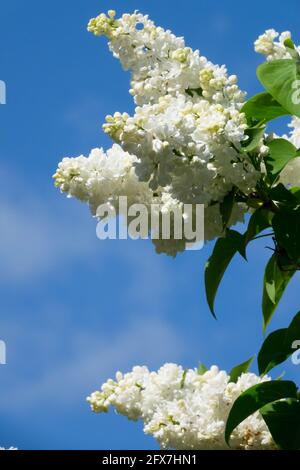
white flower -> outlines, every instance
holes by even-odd
[[[128,204],[142,203],[149,207],[154,202],[162,205],[161,212],[171,213],[173,208],[181,208],[185,204],[203,204],[205,208],[205,241],[225,234],[219,207],[226,195],[234,188],[247,195],[253,191],[261,173],[255,170],[248,156],[242,151],[241,144],[245,139],[246,119],[240,111],[245,95],[238,87],[236,75],[228,75],[225,66],[218,66],[211,63],[196,50],[186,47],[184,40],[155,25],[148,17],[137,12],[117,18],[114,11],[109,11],[108,15],[102,14],[90,21],[88,29],[96,35],[108,36],[110,49],[121,62],[124,68],[131,71],[131,92],[137,105],[133,116],[120,112],[107,116],[104,130],[118,144],[105,153],[102,149],[94,149],[89,157],[66,158],[61,162],[55,175],[56,185],[65,193],[89,204],[94,216],[100,204],[107,203],[117,210],[118,196],[127,196]],[[173,256],[186,248],[186,239],[178,240],[174,237],[167,241],[159,235],[153,242],[158,253],[164,252]],[[228,226],[242,220],[247,206],[235,203]]]
[[[214,65],[198,52],[185,46],[184,38],[178,38],[170,32],[156,26],[148,17],[136,12],[131,15],[127,14],[118,19],[111,19],[102,15],[90,21],[88,29],[97,35],[104,34],[108,37],[110,50],[132,74],[132,90],[137,106],[132,117],[125,113],[118,112],[107,117],[104,129],[111,137],[127,151],[137,156],[136,172],[140,180],[148,183],[152,189],[168,186],[174,197],[184,203],[192,202],[208,204],[222,201],[225,195],[235,186],[247,194],[253,190],[259,176],[246,155],[241,152],[241,142],[246,138],[244,132],[247,126],[244,114],[239,112],[244,100],[245,94],[238,88],[236,75],[228,76],[225,66]],[[191,184],[186,185],[187,179]]]
[[[99,205],[109,202],[114,205],[120,196],[128,196],[128,204],[141,202],[148,205],[152,200],[152,193],[146,184],[139,181],[135,174],[133,163],[137,162],[137,158],[125,152],[116,144],[105,153],[102,149],[93,149],[88,157],[81,156],[76,158],[64,158],[59,165],[54,177],[56,186],[69,195],[88,203],[91,209],[92,214],[95,215]]]
[[[219,104],[209,104],[205,99],[195,103],[187,96],[181,95],[177,97],[167,96],[159,98],[157,103],[136,108],[136,114],[132,117],[122,115],[122,121],[118,112],[115,116],[108,116],[104,130],[127,151],[137,156],[136,173],[140,180],[146,182],[155,190],[159,186],[163,187],[169,186],[175,197],[185,203],[203,203],[208,205],[212,202],[221,201],[234,185],[246,194],[252,191],[257,181],[259,174],[254,168],[246,155],[242,155],[234,148],[239,146],[239,141],[244,139],[245,120],[243,115],[237,112],[230,113]]]
[[[268,377],[261,378],[251,373],[243,373],[236,383],[231,383],[227,373],[213,366],[201,376],[195,369],[184,370],[181,366],[174,364],[166,364],[156,372],[151,372],[145,367],[134,367],[131,373],[124,374],[118,373],[115,381],[110,380],[102,386],[101,391],[93,393],[87,400],[95,412],[107,411],[110,406],[114,407],[118,413],[125,415],[130,419],[142,419],[144,423],[144,433],[153,435],[162,448],[179,450],[228,449],[224,439],[225,424],[230,410],[236,398],[248,388],[263,381],[269,380]],[[238,449],[274,449],[275,445],[263,419],[257,412],[245,420],[234,430],[231,440],[231,448]],[[104,411],[102,405],[103,399],[106,405]]]
[[[64,193],[88,204],[93,216],[98,216],[97,210],[100,205],[107,204],[114,209],[116,215],[126,215],[119,212],[119,196],[127,196],[127,206],[138,203],[143,204],[147,209],[150,215],[152,205],[159,206],[158,211],[165,214],[171,214],[174,209],[179,208],[184,218],[184,210],[183,203],[178,199],[174,197],[169,187],[157,188],[154,192],[147,183],[140,181],[136,175],[135,166],[139,160],[134,156],[124,151],[116,144],[105,153],[102,149],[93,149],[88,157],[81,156],[74,158],[65,158],[59,163],[58,168],[54,176],[56,186]],[[204,220],[205,239],[209,240],[223,235],[224,231],[219,204],[215,204],[205,209]],[[173,256],[180,252],[185,250],[187,241],[184,237],[180,240],[173,239],[173,225],[171,225],[171,239],[163,239],[159,231],[157,239],[152,239],[158,253],[166,253]],[[229,224],[232,225],[239,221],[242,221],[246,208],[243,204],[235,204]],[[149,233],[158,231],[160,227],[152,226],[149,220]],[[190,181],[186,181],[187,186]]]
[[[126,14],[117,19],[101,14],[89,22],[88,30],[97,35],[106,35],[109,40],[109,46],[114,56],[120,60],[124,69],[132,71],[131,93],[135,98],[136,104],[143,104],[156,101],[159,97],[168,94],[176,95],[180,93],[184,93],[186,89],[197,90],[201,87],[205,95],[223,101],[229,98],[233,101],[240,102],[245,95],[236,87],[236,76],[227,77],[226,68],[213,65],[205,57],[201,56],[198,50],[194,51],[186,46],[183,37],[177,37],[168,30],[156,26],[147,15],[136,12],[132,15]]]
[[[267,61],[282,59],[290,59],[291,57],[287,49],[284,44],[284,41],[291,38],[291,34],[288,30],[280,34],[273,29],[270,29],[258,37],[254,44],[255,47],[255,51],[266,56]],[[278,38],[278,41],[275,40]]]

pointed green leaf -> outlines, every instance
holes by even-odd
[[[234,255],[242,250],[244,238],[242,234],[233,230],[227,230],[225,238],[219,238],[214,247],[213,253],[206,264],[205,271],[205,284],[207,301],[212,314],[215,318],[214,306],[214,302],[218,287],[226,270]]]
[[[294,50],[295,48],[294,42],[293,42],[291,38],[286,38],[284,41],[284,45],[286,48]]]
[[[183,372],[180,384],[180,388],[183,389],[185,384],[185,381],[187,373],[187,369],[186,368]]]
[[[259,121],[267,122],[281,116],[291,114],[281,106],[270,94],[266,92],[262,92],[249,99],[244,105],[241,110],[241,112],[244,112],[247,118],[248,122],[254,121],[261,122]]]
[[[290,356],[293,354],[294,350],[292,346],[295,340],[300,340],[300,311],[295,316],[288,328],[280,329],[273,332],[266,338],[262,346],[258,355],[258,366],[260,374],[267,374],[271,369],[285,361]]]
[[[282,183],[280,183],[270,189],[269,194],[270,199],[274,201],[282,203],[293,208],[297,206],[299,203],[299,199],[298,201],[299,194],[297,194],[296,188],[287,189]]]
[[[226,228],[228,224],[232,214],[232,211],[234,203],[236,190],[234,187],[224,198],[224,199],[220,205],[220,213],[222,218],[223,228],[224,229]]]
[[[202,363],[199,363],[199,367],[198,365],[197,371],[198,375],[202,375],[208,370],[206,366]]]
[[[285,350],[282,346],[285,340],[287,329],[285,328],[273,332],[266,338],[258,355],[258,365],[260,374],[265,374],[267,373],[278,364],[282,363],[286,360],[288,356]]]
[[[252,357],[246,361],[236,366],[231,370],[230,375],[230,382],[237,382],[238,378],[240,377],[242,373],[244,373],[248,371],[253,361],[254,357],[255,356]]]
[[[265,290],[268,297],[273,304],[277,303],[276,302],[276,278],[277,274],[275,274],[277,267],[276,257],[274,254],[271,259],[266,268],[265,275]]]
[[[284,271],[278,266],[277,255],[275,252],[270,259],[266,267],[264,279],[264,286],[263,293],[262,306],[264,321],[264,330],[267,327],[289,282],[296,270],[288,270]]]
[[[297,398],[297,387],[293,382],[289,381],[266,381],[253,386],[241,394],[234,403],[231,409],[227,420],[225,432],[225,439],[228,445],[231,435],[235,428],[248,417],[266,405],[275,401],[286,398]]]
[[[260,143],[260,141],[264,134],[265,128],[266,127],[251,127],[246,130],[245,133],[248,137],[248,139],[243,142],[242,145],[242,149],[244,152],[248,152],[252,151],[256,148],[257,148]]]
[[[281,248],[284,248],[286,252],[292,261],[297,264],[300,259],[300,208],[295,209],[284,207],[273,216],[272,224],[275,234],[277,242]]]
[[[300,450],[300,402],[297,400],[286,400],[284,401],[280,401],[267,405],[259,411],[264,419],[275,442],[280,449],[285,450]]]
[[[263,207],[258,208],[252,215],[249,221],[246,233],[245,234],[245,246],[247,246],[250,241],[256,236],[271,226],[271,222],[272,214],[269,210]]]
[[[284,42],[284,45],[289,53],[292,59],[299,63],[299,55],[296,48],[295,49],[295,45],[293,42],[290,38],[286,38]]]

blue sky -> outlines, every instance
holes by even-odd
[[[84,398],[118,369],[127,370],[137,363],[157,368],[166,361],[175,361],[192,368],[201,361],[208,365],[215,364],[227,369],[249,357],[259,349],[262,339],[260,300],[264,264],[270,252],[265,249],[266,241],[258,242],[249,250],[249,263],[236,259],[227,273],[218,295],[217,306],[218,322],[213,320],[206,305],[203,282],[203,269],[213,245],[209,244],[201,251],[187,252],[175,259],[155,254],[150,241],[98,241],[95,235],[95,223],[85,206],[61,196],[53,186],[51,177],[61,156],[76,156],[98,146],[108,147],[110,142],[100,129],[105,115],[118,110],[131,112],[133,104],[128,92],[129,76],[122,71],[118,62],[109,54],[105,40],[94,37],[86,32],[86,25],[90,17],[114,7],[120,14],[138,9],[150,15],[157,23],[185,37],[188,45],[197,48],[213,62],[227,64],[230,72],[238,74],[240,86],[251,95],[261,90],[255,76],[255,68],[262,59],[253,52],[252,42],[265,29],[273,27],[280,31],[288,29],[294,33],[295,42],[299,43],[299,1],[252,1],[247,5],[237,1],[210,2],[200,0],[152,1],[46,0],[9,0],[1,3],[0,36],[1,45],[0,78],[7,83],[7,104],[0,107],[0,241],[0,338],[7,343],[7,365],[0,367],[0,445],[14,445],[23,449],[156,449],[153,439],[143,435],[141,424],[132,423],[112,412],[107,415],[92,415]],[[295,276],[271,325],[271,329],[286,325],[297,310],[297,291],[299,279]],[[288,363],[284,366],[288,377],[298,380],[300,369]],[[285,130],[281,122],[276,129]]]

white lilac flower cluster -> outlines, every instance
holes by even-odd
[[[179,38],[155,25],[148,17],[136,12],[132,15],[126,14],[116,20],[114,11],[109,11],[108,15],[102,14],[89,22],[88,30],[98,35],[106,35],[109,40],[109,46],[115,57],[119,58],[124,68],[132,71],[131,92],[137,105],[133,116],[119,113],[107,117],[104,129],[118,145],[114,145],[106,154],[100,149],[93,150],[89,157],[64,158],[55,174],[56,186],[69,195],[88,203],[93,214],[97,214],[97,205],[107,202],[116,208],[118,196],[126,196],[132,203],[161,204],[161,213],[172,213],[172,209],[181,208],[183,204],[203,204],[205,208],[205,239],[209,240],[223,235],[224,231],[219,205],[234,186],[246,195],[253,190],[259,176],[247,156],[241,152],[241,142],[247,139],[244,133],[246,126],[245,115],[239,112],[244,100],[244,94],[237,86],[235,76],[228,76],[225,67],[214,65],[196,51],[186,47],[183,38]],[[159,238],[153,241],[157,252],[173,255],[185,249],[187,240],[178,240],[171,236],[170,240]],[[242,220],[247,208],[244,204],[236,203],[228,227]]]
[[[152,200],[152,193],[147,184],[139,182],[134,170],[133,165],[137,159],[128,153],[123,151],[121,147],[115,144],[106,153],[101,149],[93,149],[88,157],[82,156],[75,158],[65,158],[59,163],[57,171],[54,176],[55,180],[55,185],[70,196],[89,204],[92,214],[96,215],[98,206],[109,202],[112,206],[116,206],[119,196],[126,195],[128,199],[128,204],[138,203],[140,202],[149,205]]]
[[[101,390],[93,393],[87,399],[93,411],[99,413],[108,411],[110,407],[114,407],[116,411],[132,420],[142,419],[144,423],[144,432],[153,436],[164,449],[190,450],[228,449],[224,439],[225,424],[230,410],[236,398],[244,391],[250,387],[263,381],[270,380],[267,376],[261,378],[252,373],[243,373],[236,383],[230,382],[229,374],[213,366],[203,374],[194,369],[184,370],[181,366],[174,364],[166,364],[156,372],[150,372],[147,367],[134,367],[131,372],[124,374],[117,372],[115,381],[111,379],[102,385]],[[232,434],[230,444],[232,449],[274,449],[275,445],[263,419],[257,411],[241,423]]]
[[[184,40],[155,25],[148,17],[136,12],[132,15],[126,14],[119,19],[115,19],[115,12],[109,12],[108,16],[102,14],[89,22],[88,30],[97,35],[106,35],[109,40],[109,46],[115,57],[119,58],[125,70],[130,70],[132,75],[130,91],[137,105],[133,116],[118,112],[111,116],[107,116],[104,130],[125,150],[137,156],[136,171],[140,181],[148,182],[152,189],[168,186],[174,197],[183,203],[202,203],[207,206],[213,202],[221,202],[234,185],[247,195],[254,187],[258,176],[247,156],[239,152],[241,143],[245,138],[246,121],[244,114],[239,112],[244,100],[244,94],[236,84],[236,76],[228,76],[225,67],[212,64],[196,50],[186,47]]]
[[[280,34],[273,29],[266,30],[262,35],[261,34],[258,38],[254,43],[255,51],[265,56],[268,61],[283,59],[290,59],[291,57],[289,52],[284,43],[287,39],[291,39],[291,33],[288,31],[283,32]],[[296,51],[300,52],[300,47],[296,47]]]
[[[75,158],[64,158],[59,164],[54,177],[56,186],[69,197],[73,197],[89,205],[92,215],[100,218],[97,210],[102,204],[113,208],[116,215],[125,216],[120,210],[119,196],[127,196],[127,207],[133,204],[142,204],[147,208],[149,215],[156,207],[157,217],[149,220],[149,232],[154,233],[159,231],[159,226],[153,226],[153,220],[157,221],[160,214],[162,213],[171,215],[173,209],[181,207],[181,213],[184,214],[183,204],[172,196],[167,188],[159,188],[154,192],[147,183],[139,181],[135,171],[134,164],[138,158],[124,151],[119,145],[115,144],[106,153],[101,149],[93,149],[88,157],[82,156]],[[217,204],[207,208],[204,215],[205,219],[205,240],[213,239],[217,234],[221,234],[223,229],[219,208]],[[153,237],[153,242],[158,253],[166,253],[174,257],[180,251],[184,251],[187,241],[184,237],[180,239],[169,238],[165,240],[160,237],[158,232],[157,237]],[[242,204],[236,204],[231,215],[230,224],[243,220],[244,208]]]

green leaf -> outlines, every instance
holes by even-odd
[[[284,45],[287,49],[291,49],[293,50],[295,49],[295,45],[291,38],[286,38],[284,41]]]
[[[205,266],[205,284],[207,301],[212,315],[216,318],[214,310],[214,302],[218,287],[226,270],[234,255],[238,252],[242,253],[244,236],[236,231],[227,229],[225,238],[219,238],[216,243],[212,254]]]
[[[290,190],[291,194],[295,197],[298,202],[300,202],[300,187],[295,186],[295,187],[290,188]]]
[[[296,207],[299,203],[299,199],[298,201],[299,194],[296,192],[291,191],[297,189],[295,188],[288,189],[281,183],[277,184],[277,185],[270,189],[269,194],[270,200],[275,201],[291,207]]]
[[[262,346],[258,355],[258,366],[260,374],[267,374],[271,369],[285,361],[295,351],[292,346],[294,341],[300,339],[300,312],[298,312],[292,321],[288,328],[280,329],[273,332],[266,338]]]
[[[245,246],[256,236],[271,226],[271,219],[272,215],[265,207],[261,207],[255,211],[252,215],[249,221],[246,233],[245,234]]]
[[[286,252],[293,262],[296,264],[300,261],[300,208],[294,209],[287,207],[283,207],[273,216],[272,224],[277,242],[280,247],[285,249]]]
[[[202,375],[208,370],[206,366],[202,363],[199,363],[197,370],[198,375]]]
[[[244,373],[248,371],[253,361],[254,357],[251,357],[251,358],[244,362],[236,366],[231,370],[230,375],[230,382],[237,382],[238,378],[240,377],[242,373]]]
[[[288,38],[284,41],[284,45],[292,58],[293,59],[297,62],[299,63],[299,55],[292,40],[289,38]]]
[[[183,389],[185,384],[185,381],[187,373],[187,369],[186,368],[183,372],[180,384],[180,388]]]
[[[273,304],[277,303],[276,302],[276,274],[274,274],[277,268],[277,265],[276,256],[273,255],[270,261],[267,266],[265,274],[265,287],[266,293]]]
[[[200,97],[202,97],[202,95],[203,91],[201,87],[197,87],[199,88],[189,88],[185,89],[185,93],[189,95],[189,96],[193,98],[194,96],[194,94]]]
[[[263,382],[253,386],[241,394],[234,403],[231,409],[227,420],[225,432],[225,440],[228,445],[230,437],[235,428],[248,417],[266,405],[275,401],[286,398],[297,398],[297,387],[292,381],[269,381],[267,382]]]
[[[300,402],[295,400],[286,400],[284,401],[278,401],[262,408],[260,412],[264,419],[275,442],[280,449],[285,450],[300,450]]]
[[[273,175],[276,175],[281,172],[284,167],[293,159],[297,156],[297,150],[295,146],[291,143],[285,139],[279,138],[280,139],[275,139],[268,144],[269,149],[270,151],[268,155],[265,159],[266,167],[269,172]]]
[[[277,60],[266,62],[260,65],[257,70],[257,74],[258,78],[264,87],[279,104],[291,114],[300,117],[299,83],[300,77],[298,69],[297,61],[292,59],[280,59],[282,60]]]
[[[244,152],[248,152],[252,151],[257,148],[260,142],[260,141],[264,134],[265,129],[265,125],[264,127],[253,127],[249,128],[245,131],[245,135],[247,135],[248,139],[242,143],[242,149]]]
[[[277,253],[274,253],[270,259],[266,267],[264,279],[264,286],[263,293],[262,306],[264,321],[264,331],[269,323],[289,282],[296,270],[289,270],[285,271],[281,269],[278,265]]]
[[[280,329],[273,332],[266,338],[258,355],[258,365],[260,374],[265,374],[277,365],[283,362],[287,359],[288,355],[283,347],[286,336],[287,328],[283,329]]]
[[[226,228],[228,224],[232,214],[232,211],[234,203],[236,190],[234,187],[224,198],[224,199],[220,205],[220,213],[222,218],[223,228],[224,229]]]
[[[281,116],[290,114],[287,110],[282,107],[268,92],[263,92],[256,95],[247,101],[242,108],[240,112],[244,112],[247,118],[248,122],[256,121],[261,122],[259,121],[267,122]]]
[[[290,39],[292,38],[288,38],[284,40],[284,46],[288,48],[295,49],[295,46],[292,40]]]

